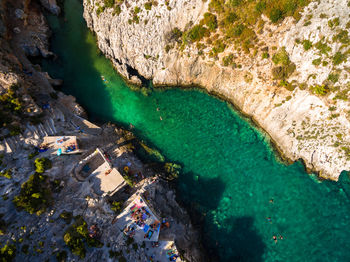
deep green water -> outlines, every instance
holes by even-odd
[[[65,19],[48,16],[54,32],[52,50],[60,56],[55,62],[46,61],[43,66],[54,76],[65,79],[63,91],[77,97],[79,103],[87,109],[92,119],[115,122],[127,126],[132,122],[138,136],[155,146],[169,159],[182,164],[184,168],[178,183],[178,194],[185,204],[205,216],[204,234],[206,247],[218,253],[221,261],[350,261],[350,220],[349,181],[344,173],[340,182],[319,182],[316,178],[305,173],[301,162],[288,166],[279,162],[264,135],[225,103],[197,90],[186,90],[175,89],[164,91],[154,91],[148,96],[132,91],[114,71],[110,63],[99,53],[95,44],[95,39],[87,29],[82,16],[82,8],[78,0],[66,0]],[[276,243],[272,239],[273,235],[285,237]],[[109,81],[106,85],[101,79],[101,74]],[[266,219],[271,216],[271,223]]]

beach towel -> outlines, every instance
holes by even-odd
[[[146,234],[149,229],[150,228],[149,225],[145,224],[145,225],[143,229],[143,230]]]

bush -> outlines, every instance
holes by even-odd
[[[104,0],[104,6],[107,8],[112,8],[114,5],[115,4],[115,0]]]
[[[317,58],[319,59],[314,59],[312,62],[313,65],[318,66],[321,64],[321,58]]]
[[[103,6],[98,6],[96,12],[97,16],[98,16],[104,11],[105,7]]]
[[[267,52],[263,52],[262,55],[262,59],[266,59],[269,58],[269,53]]]
[[[8,244],[10,243],[8,242],[1,248],[0,253],[0,260],[3,262],[9,262],[13,260],[16,255],[16,246],[12,244]]]
[[[340,32],[338,34],[334,36],[332,40],[335,41],[337,41],[343,44],[348,44],[350,43],[350,39],[348,35],[348,31],[346,30],[340,30]]]
[[[67,259],[67,252],[63,250],[64,251],[60,251],[56,252],[56,258],[58,262],[65,262]]]
[[[223,60],[223,65],[226,66],[232,65],[234,61],[234,57],[233,54],[230,54],[230,55],[223,57],[222,62]]]
[[[335,73],[333,74],[329,74],[328,79],[329,80],[334,83],[338,82],[339,78],[339,74]]]
[[[333,57],[333,63],[334,65],[338,65],[346,61],[346,55],[338,51]]]
[[[22,109],[22,103],[17,95],[14,87],[13,86],[9,88],[5,94],[1,95],[0,96],[0,102],[2,102],[4,107],[12,112],[20,112]]]
[[[311,89],[315,94],[322,95],[326,95],[328,93],[329,89],[326,85],[314,85],[316,86],[312,86]]]
[[[102,243],[96,239],[90,237],[88,231],[87,224],[84,219],[80,216],[79,216],[77,217],[76,218],[75,223],[67,229],[64,235],[64,241],[71,251],[74,254],[80,257],[81,259],[85,257],[86,252],[85,245],[86,244],[93,247],[101,247]]]
[[[312,42],[308,40],[305,40],[301,43],[303,43],[304,50],[306,50],[306,51],[312,48]]]
[[[328,43],[323,43],[322,40],[320,41],[315,44],[315,48],[319,50],[321,54],[329,54],[327,53],[332,50],[331,49],[327,44]]]
[[[124,202],[118,201],[113,201],[111,204],[111,210],[115,212],[116,213],[120,213],[122,211],[123,203]]]
[[[64,220],[66,224],[70,224],[71,221],[73,217],[72,213],[67,211],[63,211],[60,215],[59,217],[63,219]]]
[[[243,32],[245,28],[246,27],[242,24],[237,24],[233,27],[231,27],[228,31],[227,29],[226,35],[229,37],[239,37]]]
[[[273,55],[272,60],[276,65],[283,65],[285,66],[289,64],[290,62],[288,54],[283,46],[278,52]]]
[[[113,15],[117,15],[118,16],[121,12],[122,11],[120,5],[116,5],[114,8]]]
[[[260,1],[256,4],[255,9],[257,12],[262,13],[266,8],[266,2],[264,1]]]
[[[288,78],[291,74],[295,71],[296,67],[294,63],[292,63],[286,66],[282,66],[274,67],[272,70],[272,75],[274,79],[280,79],[280,80]]]
[[[269,14],[269,19],[272,21],[270,22],[276,23],[283,19],[284,18],[283,13],[281,10],[276,8],[277,9],[272,9],[270,13]]]
[[[39,154],[39,152],[38,151],[34,151],[34,152],[29,154],[28,157],[29,160],[33,159],[33,158]]]
[[[204,37],[209,35],[209,30],[201,25],[197,25],[192,28],[192,29],[188,31],[185,37],[185,40],[189,40],[191,42],[199,41],[200,40]]]
[[[45,172],[45,170],[50,169],[52,167],[52,163],[51,160],[50,160],[46,158],[37,158],[37,160],[36,158],[34,162],[35,164],[36,172],[40,174]]]
[[[38,215],[42,214],[51,203],[52,198],[51,195],[51,190],[47,182],[48,178],[47,176],[40,174],[36,173],[31,175],[28,180],[21,185],[21,190],[18,196],[15,196],[13,202],[17,208],[20,208],[25,210],[31,214],[35,213]]]
[[[216,30],[218,26],[217,19],[215,15],[207,12],[207,13],[204,14],[204,17],[201,22],[202,25],[206,25],[210,31],[214,31]]]
[[[0,172],[0,176],[10,179],[12,178],[12,171],[11,169],[7,169],[5,170]]]
[[[144,4],[144,8],[147,10],[151,10],[152,6],[152,2],[148,2]]]
[[[168,35],[169,41],[174,40],[172,41],[177,41],[182,37],[183,33],[179,28],[176,27],[172,29]]]

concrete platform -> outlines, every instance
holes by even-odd
[[[50,153],[55,154],[57,154],[58,150],[61,150],[61,154],[75,154],[83,152],[79,149],[79,147],[77,141],[77,137],[75,136],[45,136],[42,144],[47,146],[49,149]],[[69,149],[73,147],[74,145],[75,149],[71,151]]]
[[[139,196],[135,200],[130,203],[117,218],[116,226],[127,235],[134,238],[135,242],[140,243],[144,241],[151,241],[155,242],[158,241],[160,229],[160,220],[152,211],[147,205],[145,201]],[[146,210],[139,213],[143,219],[141,219],[142,223],[137,223],[137,220],[134,215],[136,210]],[[155,228],[151,228],[153,224],[158,224]]]

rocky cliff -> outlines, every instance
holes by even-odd
[[[130,132],[109,124],[99,127],[89,122],[83,109],[75,102],[75,98],[53,89],[51,84],[60,84],[59,80],[50,78],[48,73],[42,72],[39,65],[33,65],[27,57],[40,56],[45,57],[53,55],[48,49],[50,30],[42,11],[42,7],[37,1],[17,0],[15,1],[0,1],[0,194],[2,198],[0,202],[0,221],[1,261],[47,261],[51,260],[64,261],[148,261],[153,254],[161,256],[166,251],[163,243],[171,243],[171,249],[175,245],[184,257],[193,261],[205,261],[201,246],[198,230],[193,227],[189,217],[175,200],[175,193],[164,179],[170,178],[159,167],[156,171],[139,159],[133,149],[139,144]],[[123,229],[114,225],[117,216],[134,195],[138,196],[147,193],[147,200],[168,223],[161,232],[159,239],[163,245],[155,246],[150,242],[144,243],[130,243],[135,240],[124,235]],[[97,146],[108,157],[109,165],[122,171],[124,165],[128,167],[131,186],[125,186],[114,195],[109,192],[101,193],[101,179],[92,179],[91,174],[79,180],[75,172],[82,162],[95,153]],[[43,150],[44,141],[46,136],[76,137],[80,154],[59,156],[45,145]],[[94,237],[88,236],[88,225],[98,229]],[[56,1],[42,1],[43,6],[50,9],[46,4],[52,4]],[[142,174],[142,178],[135,180],[134,174]],[[107,176],[111,169],[107,169],[103,177]],[[74,231],[80,225],[80,231]]]
[[[346,58],[349,54],[349,17],[350,9],[348,1],[344,0],[335,1],[329,0],[312,1],[294,13],[294,18],[287,15],[283,20],[275,16],[284,14],[278,9],[267,13],[257,13],[260,8],[267,8],[260,1],[254,8],[256,24],[252,23],[248,26],[237,24],[237,18],[229,14],[224,19],[218,10],[227,10],[226,6],[216,6],[222,2],[237,5],[237,9],[244,10],[244,1],[161,0],[157,1],[116,1],[84,0],[84,17],[89,28],[96,33],[99,47],[112,62],[118,71],[131,82],[141,84],[143,78],[152,80],[155,85],[185,86],[192,85],[199,86],[233,103],[240,111],[249,116],[268,133],[283,156],[293,161],[302,159],[308,169],[319,172],[322,177],[337,180],[342,170],[350,170],[350,125],[348,93],[350,89],[348,80],[350,61]],[[226,31],[212,26],[214,33],[207,33],[212,30],[202,26],[210,17],[207,12],[215,13],[220,25],[232,20],[234,27]],[[233,36],[242,38],[246,32],[254,35],[253,42],[248,39],[240,47],[237,40],[231,41],[228,36],[229,30]],[[203,37],[198,37],[193,33],[200,34],[203,29]]]

